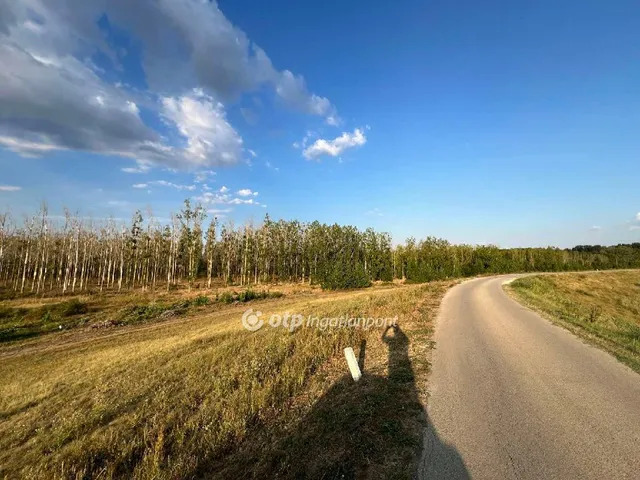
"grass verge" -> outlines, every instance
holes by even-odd
[[[27,478],[260,478],[266,476],[285,478],[409,478],[413,476],[426,421],[423,409],[432,323],[439,302],[451,283],[438,282],[426,285],[375,287],[366,291],[310,295],[299,298],[257,300],[252,307],[266,314],[285,311],[327,317],[341,316],[397,317],[403,333],[382,339],[380,329],[301,328],[293,332],[280,328],[263,328],[253,334],[242,329],[240,319],[246,305],[224,306],[189,318],[136,326],[122,331],[57,342],[55,334],[40,338],[27,349],[0,348],[0,476]],[[364,366],[365,377],[358,385],[346,377],[342,349],[353,345]]]
[[[640,271],[615,271],[609,272],[575,273],[555,275],[530,276],[518,279],[504,288],[520,302],[593,344],[602,348],[636,371],[640,373]]]

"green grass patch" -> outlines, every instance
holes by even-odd
[[[212,296],[201,294],[195,297],[173,301],[151,301],[143,303],[136,303],[136,297],[132,295],[133,302],[129,304],[112,305],[103,298],[83,297],[92,299],[90,303],[77,298],[37,307],[18,307],[0,306],[0,343],[23,340],[50,333],[68,330],[82,326],[108,327],[137,324],[184,315],[193,309],[220,304],[242,303],[256,300],[283,297],[283,293],[264,290],[259,291],[248,289],[237,292],[224,292],[220,295]]]
[[[234,292],[226,291],[221,294],[216,296],[216,301],[222,303],[229,304],[238,302],[243,303],[254,300],[273,298],[280,298],[284,296],[284,293],[278,291],[272,292],[264,290],[260,291],[257,291],[250,289],[239,292]]]
[[[88,304],[77,299],[31,308],[19,307],[0,307],[0,342],[21,340],[52,332],[75,327],[86,322],[85,314],[89,312]]]

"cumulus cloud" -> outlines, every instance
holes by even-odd
[[[148,184],[144,183],[137,183],[132,185],[132,188],[141,189],[143,189],[148,188]]]
[[[232,164],[240,158],[242,140],[227,121],[223,102],[267,86],[289,107],[311,115],[321,116],[331,125],[338,121],[336,110],[328,99],[310,92],[303,77],[288,70],[277,70],[264,50],[249,41],[245,33],[231,24],[214,1],[186,0],[109,0],[26,0],[16,1],[0,0],[0,116],[0,145],[24,155],[39,156],[58,150],[79,150],[184,168]],[[110,24],[126,31],[141,43],[144,75],[150,91],[136,92],[120,82],[109,83],[105,74],[88,60],[99,52],[108,58],[116,71],[120,66],[119,52],[110,47],[98,25],[100,18],[107,18]],[[183,145],[173,145],[139,115],[143,109],[159,114],[179,132]],[[128,167],[126,173],[144,173],[146,167],[139,163],[137,168]],[[183,94],[196,88],[208,94]]]
[[[208,191],[199,196],[195,196],[195,200],[205,205],[218,204],[228,204],[231,199],[229,195],[225,193],[216,192],[212,192]]]
[[[0,185],[0,191],[5,192],[10,192],[19,191],[23,188],[19,186],[7,185]]]
[[[186,142],[185,154],[193,164],[206,165],[220,165],[237,163],[241,159],[242,153],[242,139],[227,121],[224,106],[220,103],[215,101],[197,88],[191,95],[185,95],[178,98],[166,97],[162,99],[163,107],[162,114],[166,120],[174,124]]]
[[[306,159],[317,159],[322,156],[326,155],[335,157],[340,155],[347,149],[361,146],[365,144],[367,140],[366,137],[361,129],[355,129],[353,133],[344,132],[342,135],[332,140],[318,139],[308,147],[304,149],[303,154]]]
[[[239,205],[241,204],[258,205],[260,204],[253,199],[252,198],[248,199],[237,198],[233,198],[228,203],[230,204]]]
[[[248,189],[242,189],[237,191],[235,196],[229,193],[229,189],[223,185],[217,192],[205,191],[200,195],[193,198],[204,205],[214,205],[218,204],[225,205],[253,205],[260,206],[261,204],[254,199],[259,193]]]

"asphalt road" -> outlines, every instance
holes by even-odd
[[[640,376],[604,352],[587,345],[564,329],[553,325],[508,297],[502,290],[503,282],[518,276],[512,275],[468,281],[450,290],[443,300],[435,333],[436,348],[434,352],[428,412],[431,426],[427,435],[420,476],[424,478],[527,479],[640,479]]]

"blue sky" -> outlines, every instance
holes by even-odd
[[[267,211],[272,217],[357,225],[391,232],[395,242],[432,235],[466,243],[493,243],[503,246],[537,246],[640,241],[640,133],[640,4],[636,1],[500,2],[496,1],[304,2],[226,0],[216,3],[187,0],[109,0],[0,0],[0,173],[0,208],[10,208],[15,217],[36,210],[43,199],[57,215],[64,206],[95,218],[129,218],[136,207],[167,219],[188,196],[225,220],[260,222]]]

